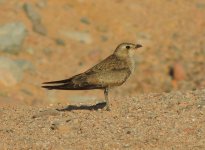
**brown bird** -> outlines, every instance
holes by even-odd
[[[68,79],[56,81],[46,82],[42,83],[44,84],[48,84],[46,85],[41,86],[50,90],[56,89],[57,90],[86,90],[99,89],[103,89],[106,102],[106,110],[110,110],[108,97],[109,89],[113,87],[122,85],[128,78],[134,70],[135,64],[133,56],[133,53],[135,49],[142,47],[142,45],[138,44],[126,43],[122,43],[115,49],[114,53],[99,63],[88,70],[80,74],[74,76]]]

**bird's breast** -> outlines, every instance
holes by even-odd
[[[135,61],[134,56],[129,56],[129,60],[128,58],[127,62],[130,69],[131,73],[133,73],[135,69]]]

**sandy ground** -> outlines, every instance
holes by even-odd
[[[204,89],[199,91],[187,92],[175,92],[158,94],[138,95],[137,97],[123,98],[124,97],[113,99],[111,100],[112,108],[111,112],[102,110],[104,103],[97,103],[93,106],[86,106],[82,107],[69,106],[65,109],[61,105],[49,107],[28,107],[22,106],[4,107],[0,109],[0,136],[1,140],[0,145],[0,149],[84,149],[161,149],[192,150],[205,149],[205,93]]]
[[[205,22],[204,18],[205,14],[205,5],[203,1],[199,0],[188,1],[184,0],[178,1],[174,0],[168,1],[158,0],[151,2],[148,0],[141,1],[123,0],[116,0],[107,2],[91,0],[87,1],[81,0],[73,0],[69,1],[65,0],[54,0],[50,1],[44,0],[13,0],[0,2],[1,13],[0,24],[21,21],[26,27],[27,31],[27,35],[18,54],[14,55],[0,52],[0,55],[15,60],[25,60],[30,62],[33,66],[33,68],[24,72],[22,80],[17,84],[10,86],[6,86],[0,82],[0,95],[5,99],[10,99],[11,103],[15,103],[31,105],[46,104],[62,102],[72,103],[72,102],[86,97],[89,99],[103,99],[103,93],[96,91],[88,92],[83,91],[75,92],[48,92],[40,88],[42,82],[67,78],[84,71],[108,56],[113,52],[117,45],[123,42],[138,42],[144,46],[135,55],[136,63],[137,67],[133,75],[121,88],[114,89],[112,93],[112,97],[128,95],[134,96],[138,93],[163,92],[169,92],[173,90],[193,90],[205,87],[205,80],[204,76],[205,72],[205,51],[204,38],[205,32],[204,28]],[[30,4],[37,14],[41,17],[41,21],[47,32],[46,36],[33,31],[32,22],[25,13],[25,4]],[[170,75],[171,67],[175,72],[174,77]]]

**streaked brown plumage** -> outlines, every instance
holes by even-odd
[[[93,67],[83,73],[74,76],[68,79],[56,81],[46,82],[42,83],[44,84],[48,84],[46,85],[41,86],[50,90],[56,89],[57,90],[83,90],[100,89],[104,89],[105,98],[106,100],[107,110],[109,110],[108,92],[111,87],[119,86],[123,84],[134,70],[134,62],[132,52],[135,49],[142,47],[141,45],[137,44],[137,45],[130,43],[121,43],[116,49],[113,54],[108,57]]]

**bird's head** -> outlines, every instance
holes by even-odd
[[[135,50],[143,46],[139,44],[125,43],[121,43],[123,44],[118,45],[114,52],[114,54],[120,57],[124,57],[125,58],[129,56],[133,55],[134,50]]]

